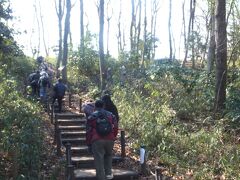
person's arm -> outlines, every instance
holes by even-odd
[[[118,131],[118,122],[115,116],[112,114],[113,122],[114,128],[113,129],[114,137],[117,137]]]
[[[91,146],[92,134],[92,127],[93,119],[92,118],[94,117],[90,116],[87,120],[86,127],[86,142],[87,146]]]

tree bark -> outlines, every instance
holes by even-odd
[[[146,0],[144,0],[144,29],[143,44],[142,59],[142,68],[141,68],[144,73],[145,71],[145,60],[146,46],[147,29],[147,13],[146,9],[147,3],[146,5]]]
[[[104,51],[104,45],[103,41],[104,37],[104,0],[100,0],[99,9],[99,57],[100,73],[100,83],[101,91],[103,91],[105,89],[106,85],[106,72],[105,68]]]
[[[62,21],[64,13],[62,2],[62,0],[58,0],[58,6],[56,0],[55,1],[55,7],[58,19],[58,32],[59,36],[58,49],[58,57],[56,65],[57,71],[57,75],[55,76],[59,77],[60,75],[59,69],[61,62],[62,64],[63,50],[63,45],[62,28]]]
[[[45,53],[48,58],[49,55],[49,48],[47,46],[45,38],[45,26],[44,26],[42,13],[41,4],[39,0],[39,12],[40,18],[42,29],[42,34],[44,49],[45,49]]]
[[[172,0],[169,0],[169,12],[168,27],[169,41],[169,59],[172,60],[173,59],[172,44],[172,34],[171,23],[172,9]]]
[[[211,11],[210,28],[210,35],[208,51],[207,58],[207,72],[210,73],[212,72],[214,62],[216,57],[215,54],[216,50],[215,33],[215,19],[214,15],[215,9],[215,4],[213,1],[211,4]]]
[[[85,55],[84,48],[85,50],[84,45],[84,16],[83,18],[84,14],[84,5],[83,0],[80,0],[80,36],[81,34],[80,39],[80,50],[82,53],[82,57],[86,56]]]
[[[113,9],[110,16],[109,13],[109,8],[110,0],[109,0],[107,4],[107,59],[109,56],[109,41],[110,27],[110,21],[112,17],[113,11]]]
[[[63,48],[63,64],[62,77],[64,82],[66,83],[67,81],[67,67],[68,51],[68,38],[70,31],[70,21],[71,5],[71,0],[67,0],[66,3],[66,11],[65,24],[64,31]]]
[[[122,9],[122,0],[120,0],[119,3],[120,11],[119,9],[118,22],[118,32],[117,36],[118,44],[118,54],[119,56],[121,52],[122,54],[123,49],[122,36],[121,27],[121,23]]]
[[[226,87],[227,67],[227,43],[226,22],[226,0],[217,0],[216,3],[216,14],[215,12],[216,18],[216,77],[215,98],[215,112],[220,112],[225,108],[226,94]]]

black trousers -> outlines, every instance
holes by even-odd
[[[58,108],[60,113],[62,110],[62,102],[63,96],[58,96],[54,95],[53,98],[52,104],[54,104],[54,103],[57,98],[58,104]]]

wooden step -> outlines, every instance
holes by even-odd
[[[83,113],[79,114],[65,113],[63,114],[56,114],[56,118],[59,119],[73,119],[84,118],[85,116]]]
[[[85,125],[86,124],[86,120],[84,119],[59,119],[57,120],[59,125],[65,126],[70,125]]]
[[[75,155],[82,156],[86,156],[86,155],[90,156],[91,155],[88,151],[88,147],[84,145],[82,146],[72,146],[71,149],[72,156],[77,156]]]
[[[114,180],[130,180],[139,179],[139,177],[138,173],[134,171],[121,169],[117,169],[113,168],[112,173],[113,171]],[[96,173],[95,169],[77,169],[75,170],[74,171],[74,175],[76,180],[96,180]]]
[[[79,168],[93,168],[94,166],[94,160],[93,156],[88,156],[85,155],[81,156],[74,156],[71,158],[72,164]],[[124,159],[122,157],[118,156],[114,156],[112,160],[113,164],[115,164],[123,161]]]
[[[82,125],[78,126],[59,126],[59,129],[65,131],[79,131],[87,129],[86,128],[86,126]]]
[[[86,143],[86,138],[85,137],[83,138],[78,137],[76,138],[62,138],[61,141],[62,139],[62,144],[70,143],[72,145],[85,145]]]
[[[82,130],[83,131],[61,131],[61,137],[64,138],[69,138],[72,137],[70,138],[79,137],[86,137],[86,131]]]

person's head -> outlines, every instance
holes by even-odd
[[[101,100],[105,103],[111,102],[111,98],[109,94],[106,94],[102,96]]]
[[[95,103],[95,109],[102,109],[104,105],[104,102],[101,100],[96,100]]]
[[[62,78],[58,78],[57,82],[58,81],[60,83],[64,82],[63,81]]]

